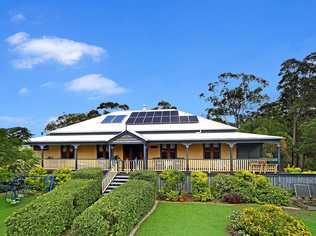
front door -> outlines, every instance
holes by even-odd
[[[143,145],[136,144],[134,145],[123,145],[123,159],[126,160],[143,160]]]
[[[136,160],[143,160],[143,145],[133,144],[135,145],[123,145],[123,157],[124,161],[122,166],[123,170],[127,171],[131,171],[138,168],[137,167],[141,164]]]

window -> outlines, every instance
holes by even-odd
[[[34,145],[33,148],[34,151],[41,151],[41,149],[39,145]],[[43,150],[45,150],[45,151],[49,149],[49,146],[47,145],[45,145]]]
[[[73,146],[69,145],[62,145],[61,148],[61,158],[66,159],[73,159],[74,157],[74,150]]]
[[[106,145],[98,145],[96,146],[97,150],[97,159],[103,158],[104,159],[108,159],[109,157],[108,146]]]
[[[160,155],[162,159],[176,159],[177,157],[177,145],[175,144],[162,144],[160,147],[161,155]]]
[[[216,159],[220,159],[220,144],[213,144],[213,158]]]
[[[211,144],[204,144],[204,159],[211,159]]]
[[[237,159],[257,159],[261,158],[262,154],[262,144],[252,143],[241,143],[237,144]]]
[[[220,144],[204,144],[204,159],[220,159]]]

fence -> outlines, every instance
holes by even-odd
[[[265,176],[269,178],[274,186],[278,186],[284,188],[285,188],[291,191],[294,191],[294,184],[316,184],[316,174],[289,174],[282,173],[278,174],[266,174]],[[183,186],[183,190],[186,192],[191,192],[191,175],[186,173]],[[158,189],[160,189],[163,185],[163,181],[162,181],[159,176],[158,181]],[[209,184],[211,184],[212,180],[212,178],[217,174],[209,174]]]

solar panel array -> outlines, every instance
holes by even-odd
[[[172,110],[173,111],[168,110],[170,111],[159,111],[137,112],[132,112],[128,119],[126,123],[129,125],[134,125],[155,124],[175,124],[194,123],[198,123],[198,119],[197,116],[179,116],[179,115],[178,111]]]
[[[121,123],[124,119],[127,116],[125,115],[109,115],[105,117],[105,119],[101,122],[104,123]]]

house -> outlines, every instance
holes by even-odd
[[[276,172],[280,159],[280,147],[279,143],[282,137],[238,132],[236,128],[231,126],[210,120],[203,117],[172,109],[166,110],[131,110],[114,112],[72,125],[54,130],[45,136],[32,138],[29,142],[41,155],[43,167],[50,170],[61,168],[79,169],[89,167],[100,167],[106,170],[110,169],[114,162],[119,170],[128,172],[133,170],[146,169],[157,171],[168,169],[176,169],[184,171],[229,172],[244,170],[250,170],[256,172]],[[276,158],[262,159],[262,147],[263,143],[275,143],[276,151]]]

